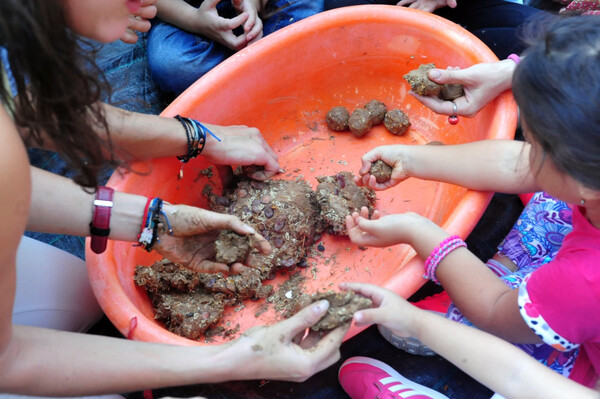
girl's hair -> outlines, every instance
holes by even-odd
[[[541,144],[543,151],[553,162],[557,168],[590,188],[600,189],[600,95],[600,16],[573,16],[571,17],[556,17],[552,20],[539,21],[529,26],[527,32],[536,33],[515,72],[512,84],[513,93],[520,110],[522,119],[526,122],[535,141]]]
[[[9,63],[18,94],[14,99],[9,88],[0,84],[0,98],[12,113],[16,124],[20,129],[27,145],[42,145],[45,139],[51,141],[54,148],[76,172],[74,181],[85,187],[95,188],[98,183],[97,174],[108,164],[116,167],[106,121],[101,107],[96,106],[100,99],[102,87],[99,78],[104,76],[94,62],[92,53],[83,53],[78,43],[79,38],[66,28],[65,14],[62,1],[32,0],[1,0],[0,5],[0,46],[7,50]],[[94,130],[105,131],[107,140],[102,140]],[[110,160],[105,159],[105,154],[110,154]]]

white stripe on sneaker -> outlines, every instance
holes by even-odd
[[[403,384],[399,384],[391,386],[387,386],[386,388],[391,392],[395,393],[400,397],[406,399],[414,396],[418,396],[423,397],[423,393],[416,391],[409,387],[405,387],[407,386]]]

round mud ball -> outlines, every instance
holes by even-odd
[[[363,108],[358,108],[351,114],[348,123],[349,128],[352,133],[355,137],[361,137],[365,135],[372,127],[370,119],[370,115],[368,111]]]
[[[379,124],[383,122],[385,115],[387,111],[385,104],[377,100],[371,100],[366,104],[364,108],[369,112],[371,124],[374,126]]]
[[[348,130],[348,123],[350,115],[348,110],[342,106],[337,106],[330,109],[326,116],[326,122],[329,128],[334,131],[343,131]]]
[[[408,129],[411,124],[409,119],[407,115],[402,111],[398,109],[392,109],[386,113],[384,120],[384,124],[387,129],[392,133],[396,135],[403,135]]]
[[[370,169],[370,174],[375,176],[377,183],[384,183],[390,180],[391,178],[393,168],[389,165],[380,159],[373,163]]]
[[[464,95],[464,89],[463,85],[459,84],[444,84],[439,94],[439,98],[447,101],[451,101]]]
[[[404,75],[405,80],[409,83],[413,92],[420,95],[425,96],[436,96],[440,93],[442,86],[430,80],[427,75],[428,71],[435,68],[435,66],[432,62],[428,64],[423,64],[418,67],[418,69],[410,71],[409,73]]]

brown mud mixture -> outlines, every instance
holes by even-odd
[[[389,165],[380,159],[375,162],[372,165],[369,173],[374,176],[375,176],[377,183],[384,183],[390,180],[392,174],[393,168]]]
[[[316,190],[317,199],[321,207],[321,215],[325,223],[328,227],[328,232],[339,235],[348,235],[346,224],[346,216],[350,215],[354,212],[359,212],[363,206],[369,208],[369,215],[373,214],[375,201],[375,193],[371,188],[357,186],[354,181],[353,174],[349,172],[341,172],[332,176],[317,177],[319,183]]]
[[[408,131],[408,128],[412,125],[408,117],[402,110],[398,109],[392,109],[386,113],[384,120],[384,124],[388,131],[396,135],[402,135]]]
[[[350,115],[349,111],[345,107],[341,106],[337,106],[329,110],[326,116],[326,121],[327,125],[331,130],[336,131],[344,131],[349,129],[348,123]]]
[[[309,252],[325,230],[338,234],[345,234],[345,216],[365,205],[372,212],[376,194],[370,189],[356,186],[351,172],[342,172],[335,175],[321,178],[317,191],[313,191],[309,184],[301,179],[291,181],[281,180],[257,181],[238,176],[238,182],[222,195],[216,195],[210,190],[203,190],[203,194],[209,197],[209,207],[216,212],[233,214],[256,229],[271,244],[272,252],[268,256],[253,249],[247,252],[247,237],[231,232],[222,232],[214,245],[220,260],[229,264],[245,259],[254,268],[244,270],[241,274],[227,276],[220,273],[198,273],[167,260],[157,262],[150,266],[137,266],[134,277],[135,284],[146,289],[156,312],[156,318],[165,324],[167,330],[190,339],[210,338],[219,334],[232,337],[236,334],[236,329],[227,329],[219,325],[226,305],[242,308],[244,299],[265,299],[265,307],[256,313],[257,317],[270,305],[285,318],[291,316],[303,292],[305,276],[294,269],[307,267]],[[275,277],[276,273],[289,273],[289,278],[275,290],[265,282]],[[238,245],[236,240],[241,240],[241,250],[225,247]]]
[[[331,330],[351,321],[353,316],[356,311],[372,307],[372,303],[371,299],[367,298],[352,291],[337,292],[330,290],[328,291],[315,293],[309,296],[305,295],[301,302],[298,303],[299,307],[296,312],[313,303],[324,299],[328,300],[330,305],[326,314],[315,324],[310,328],[314,331],[318,331]]]
[[[413,92],[423,96],[438,96],[441,100],[451,101],[464,95],[464,87],[459,84],[447,84],[441,85],[430,80],[427,75],[428,71],[437,67],[432,62],[427,64],[422,64],[416,69],[404,75],[404,79],[409,83]]]
[[[358,108],[352,112],[348,121],[348,125],[351,132],[355,137],[362,137],[368,133],[372,126],[371,117],[369,112],[363,108]]]

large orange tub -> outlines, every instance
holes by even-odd
[[[334,10],[311,17],[264,38],[233,56],[196,82],[162,113],[166,116],[183,115],[213,124],[228,125],[241,124],[258,127],[279,156],[285,172],[277,178],[303,178],[316,188],[316,177],[344,171],[358,172],[361,154],[376,146],[395,143],[420,144],[435,140],[450,144],[485,139],[511,139],[516,127],[516,107],[509,93],[502,95],[472,119],[462,118],[458,125],[449,125],[446,116],[433,113],[407,94],[409,88],[402,75],[422,64],[433,62],[439,67],[455,66],[466,67],[476,63],[498,60],[485,45],[460,26],[431,14],[395,6],[357,6]],[[124,242],[110,242],[105,253],[98,256],[87,250],[88,267],[93,289],[106,315],[123,334],[138,340],[188,345],[205,344],[173,335],[153,319],[153,310],[145,292],[134,285],[132,277],[136,264],[147,265],[160,258]],[[387,248],[359,248],[347,239],[324,234],[322,238],[325,248],[322,257],[308,259],[309,267],[300,270],[306,275],[305,292],[335,288],[342,281],[368,282],[388,287],[406,298],[423,285],[423,263],[407,244]],[[478,221],[491,197],[491,193],[474,192],[454,185],[410,179],[392,189],[377,193],[377,208],[386,213],[414,211],[430,218],[452,233],[466,237]],[[138,170],[150,170],[150,174],[115,173],[107,184],[118,190],[149,196],[159,196],[168,201],[206,207],[206,200],[201,193],[209,179],[199,173],[211,165],[200,157],[186,165],[184,179],[176,179],[181,164],[173,157],[133,166]],[[390,108],[402,108],[413,122],[409,132],[401,137],[393,136],[382,126],[375,127],[363,138],[355,138],[351,134],[330,132],[325,124],[325,114],[333,106],[342,105],[352,110],[378,98]],[[241,332],[254,325],[272,323],[280,318],[272,309],[257,318],[255,314],[262,302],[248,301],[243,309],[230,309],[224,321],[231,327],[239,324]],[[218,191],[221,183],[215,177],[210,180]],[[271,282],[276,286],[285,280],[282,276]],[[352,327],[347,339],[360,331]]]

